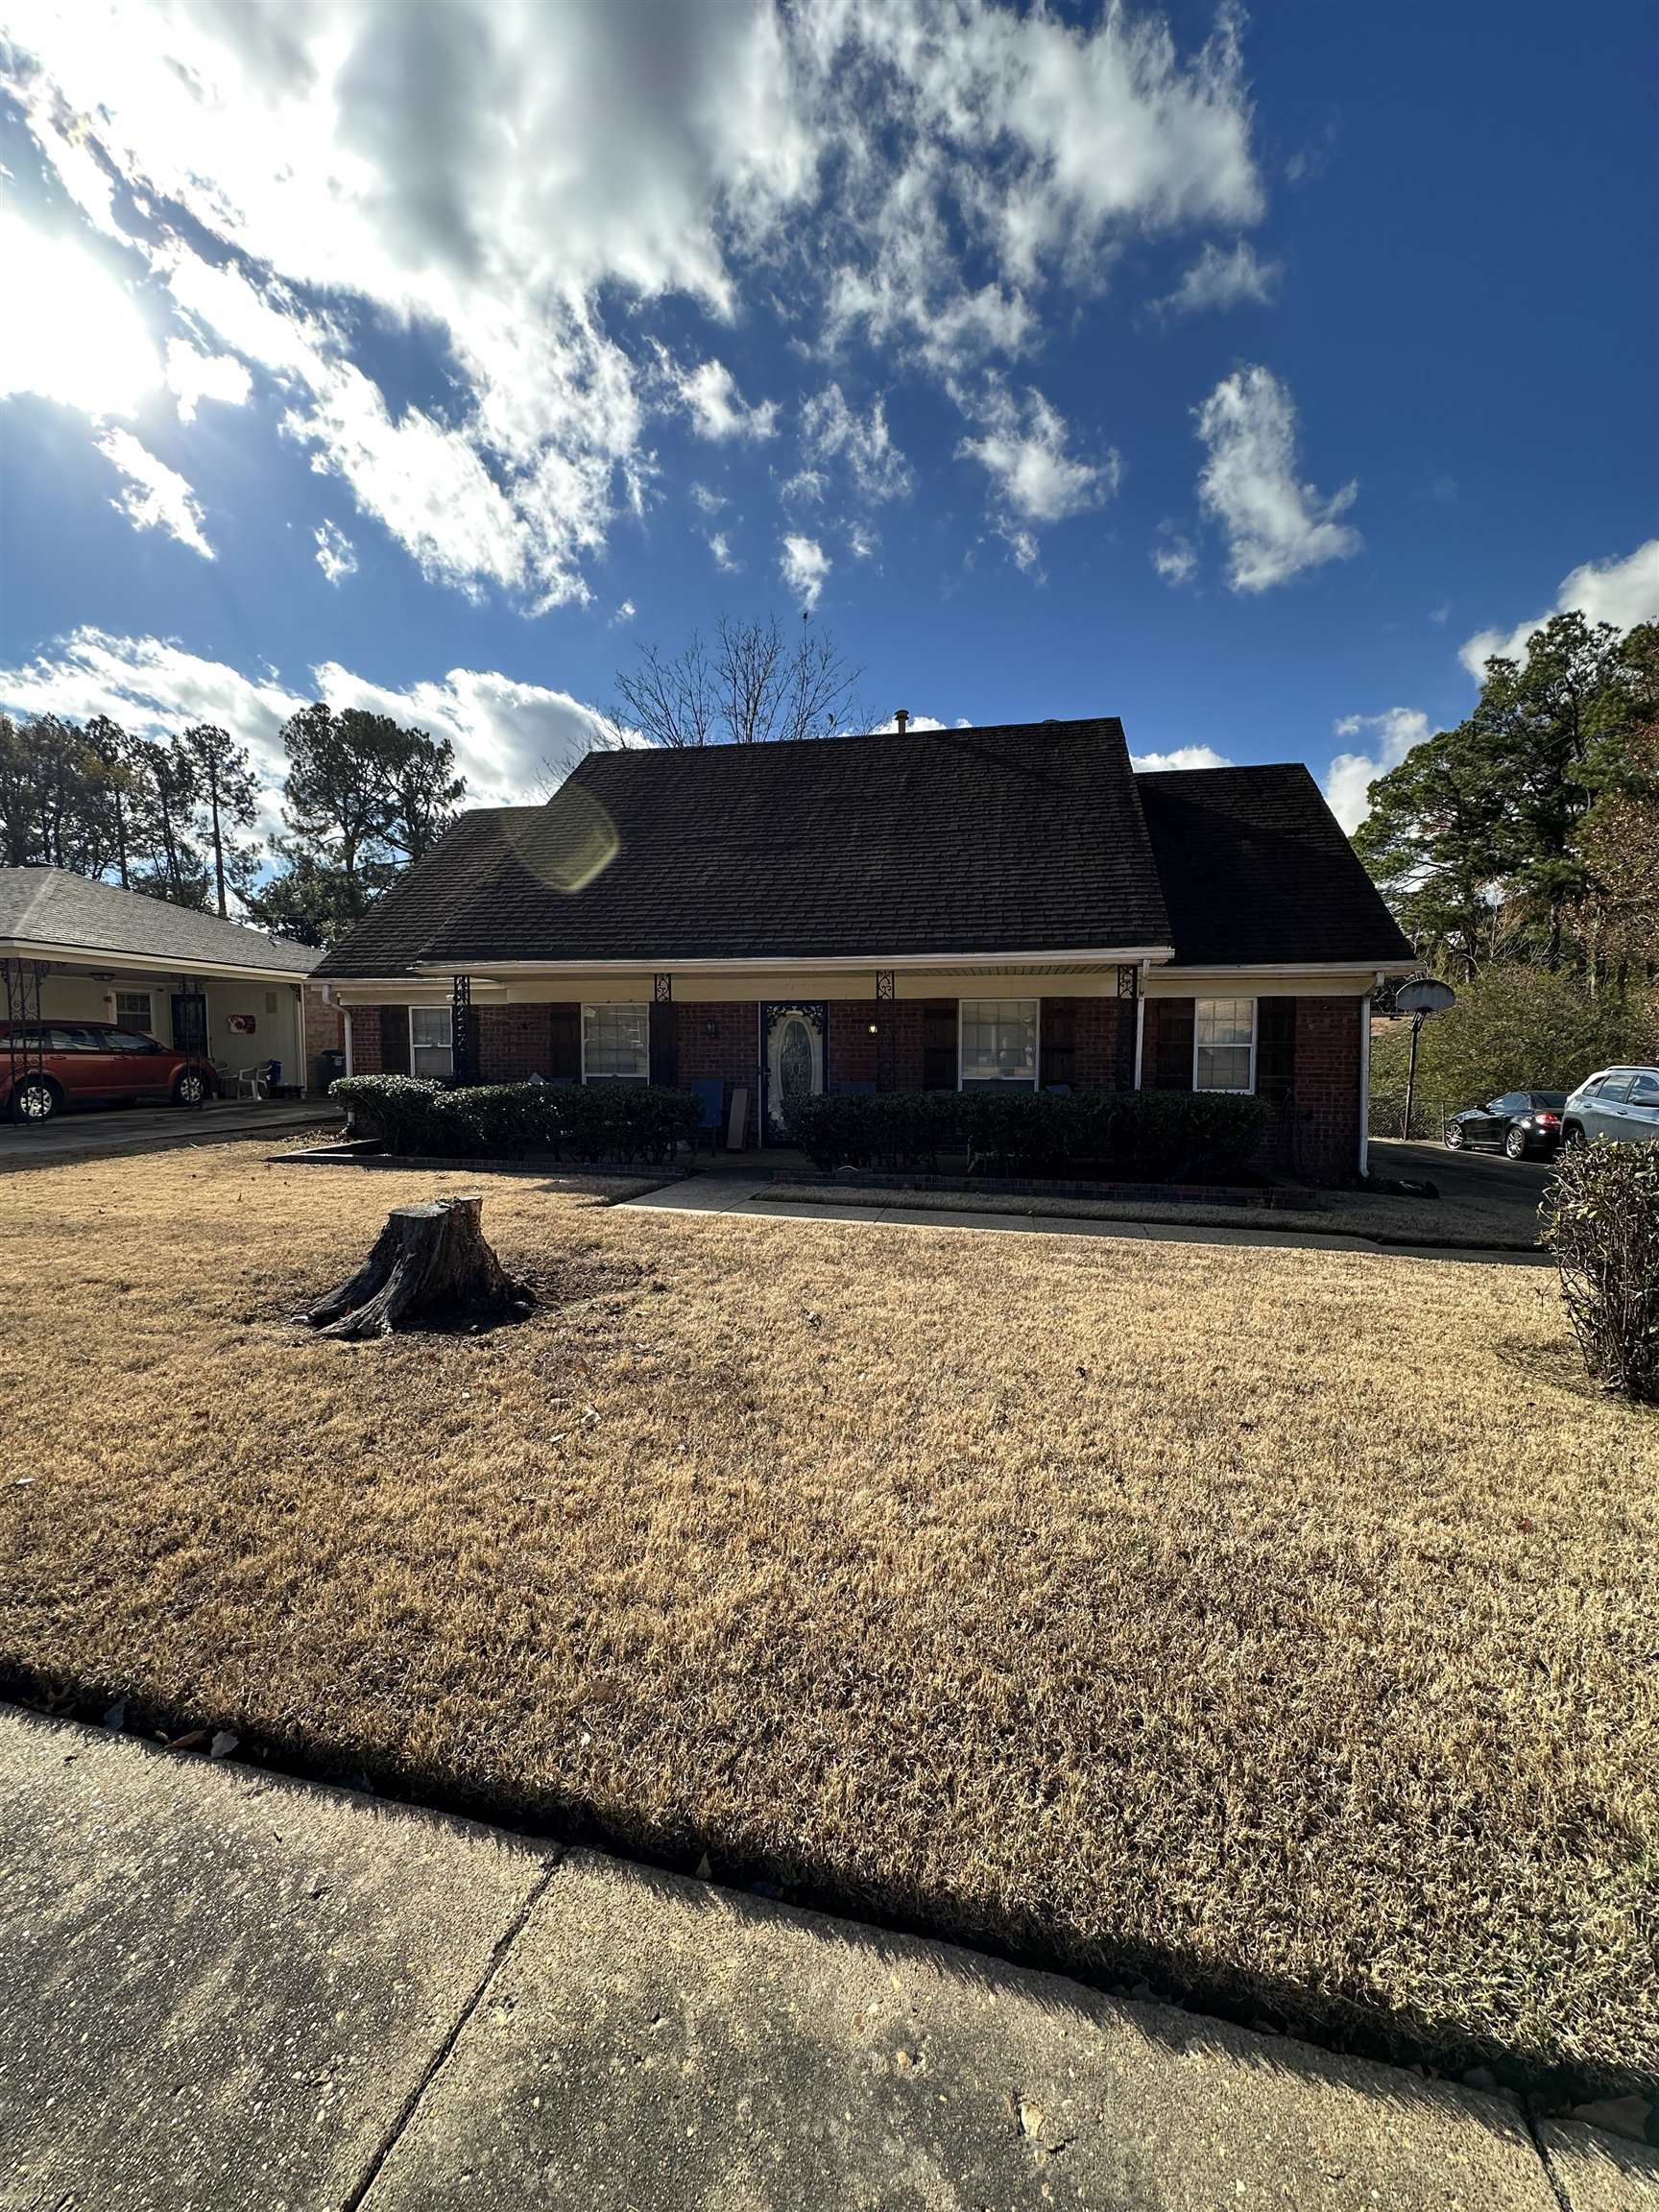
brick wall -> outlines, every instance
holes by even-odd
[[[537,1073],[546,1078],[552,1070],[551,1008],[547,1003],[505,1003],[486,1001],[473,1007],[476,1039],[478,1081],[489,1083],[522,1081]]]
[[[1077,1090],[1089,1088],[1128,1089],[1134,1086],[1135,1001],[1115,998],[1071,998],[1046,996],[1042,998],[1040,1043],[1044,1064],[1039,1070],[1042,1082],[1066,1081]],[[1067,1055],[1055,1047],[1060,1039],[1070,1039],[1070,1072],[1063,1072]]]
[[[307,1085],[314,1090],[320,1088],[319,1057],[325,1050],[343,1048],[344,1027],[341,1009],[324,1002],[320,988],[304,987],[302,991],[303,1032]]]
[[[1337,1185],[1357,1177],[1361,1109],[1359,1016],[1356,998],[1294,998],[1294,1075],[1289,1098],[1269,1106],[1268,1129],[1259,1163],[1310,1183]],[[1146,1000],[1142,1078],[1149,1089],[1156,1084],[1161,1000]]]
[[[754,1142],[758,1108],[757,1015],[753,1001],[675,1002],[677,1079],[682,1088],[696,1080],[719,1079],[723,1082],[722,1118],[729,1113],[733,1090],[743,1085],[750,1089],[749,1124],[750,1142]]]
[[[1359,1094],[1361,1049],[1358,1007],[1355,997],[1296,999],[1294,1089],[1280,1134],[1285,1161],[1290,1172],[1311,1182],[1337,1185],[1357,1177],[1361,1107]]]
[[[376,1074],[383,1070],[380,1031],[381,1010],[378,1006],[357,1006],[350,1009],[351,1030],[351,1072],[355,1075]]]

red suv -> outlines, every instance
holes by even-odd
[[[201,1055],[193,1057],[141,1034],[100,1023],[48,1021],[39,1025],[0,1025],[0,1112],[9,1111],[13,1119],[39,1123],[75,1105],[169,1101],[181,1106],[198,1107],[214,1092],[212,1069]]]

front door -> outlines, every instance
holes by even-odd
[[[767,1141],[777,1143],[788,1142],[788,1118],[797,1102],[824,1092],[827,1008],[823,1003],[768,1004],[762,1007],[762,1060],[765,1088],[764,1130]]]

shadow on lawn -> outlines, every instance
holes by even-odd
[[[950,1931],[912,1920],[901,1926],[830,1910],[822,1898],[764,1896],[726,1881],[691,1876],[630,1857],[630,1878],[672,1911],[717,1913],[729,1930],[733,1915],[741,1932],[770,1923],[801,1929],[851,1963],[850,1982],[874,1960],[896,1985],[902,1974],[994,1997],[1013,1995],[1049,2020],[1119,2037],[1125,2026],[1170,2058],[1219,2056],[1261,2077],[1359,2095],[1405,2123],[1430,2112],[1461,2128],[1477,2127],[1507,2145],[1527,2144],[1544,2159],[1532,2110],[1446,2078],[1393,2067],[1382,2074],[1359,2052],[1318,2048],[1286,2034],[1199,2014],[1149,1992],[1109,1989],[1057,1972],[1052,1961],[1003,1946],[993,1951],[968,1947]],[[362,1819],[376,1823],[416,1823],[436,1832],[477,1829],[469,1816],[421,1804],[383,1799],[337,1782],[321,1786],[355,1798]],[[709,2062],[709,2045],[722,2039],[719,2008],[704,2008],[697,2025],[704,2068],[715,2077],[740,2079],[756,2058],[752,2034],[732,2036],[729,2063]],[[539,1859],[551,1875],[567,1854],[565,1839],[495,1830],[489,1838],[494,1847]],[[810,2069],[838,2047],[838,2035],[792,2026],[786,2035]],[[917,2024],[906,2014],[888,2024],[889,2059],[917,2044]],[[263,1767],[258,1790],[309,1791],[318,1779]],[[777,2049],[778,2021],[769,2021],[768,2077],[790,2072],[790,2053]],[[24,1725],[48,1729],[80,1725],[65,1717],[29,1713]],[[167,1751],[138,1741],[139,1755],[165,1760]],[[222,1771],[252,1776],[238,1761],[226,1761]],[[952,2015],[948,1994],[935,2016],[948,2022]],[[1545,2108],[1564,2098],[1543,2098]]]
[[[884,1947],[897,1959],[920,1941],[953,1946],[940,1969],[994,1985],[1008,1965],[1047,1977],[1049,2003],[1087,2014],[1106,1998],[1137,2004],[1136,2022],[1174,2052],[1224,2048],[1258,2063],[1378,2093],[1376,2082],[1354,2072],[1356,2059],[1396,2068],[1392,2100],[1405,2104],[1455,2096],[1490,2126],[1493,2114],[1460,2083],[1476,2068],[1542,2111],[1632,2091],[1653,2096],[1654,2083],[1635,2069],[1590,2071],[1548,2048],[1525,2051],[1458,2032],[1426,2014],[1369,2008],[1273,1974],[1227,1975],[1182,1945],[1070,1943],[1062,1932],[965,1908],[959,1896],[850,1883],[836,1867],[805,1855],[788,1869],[758,1860],[722,1833],[605,1822],[584,1799],[478,1791],[457,1775],[445,1779],[390,1764],[372,1776],[301,1733],[279,1740],[240,1733],[230,1766],[271,1774],[292,1787],[324,1787],[361,1798],[366,1816],[487,1825],[531,1843],[591,1849],[627,1861],[653,1878],[742,1901],[743,1910],[810,1912],[835,1941]],[[150,1708],[125,1692],[51,1684],[0,1661],[0,1696],[37,1718],[104,1729],[113,1697],[122,1701],[121,1730],[157,1757],[188,1736],[172,1756],[200,1758],[214,1728],[240,1729],[234,1720]]]

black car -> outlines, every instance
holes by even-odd
[[[1561,1141],[1566,1094],[1558,1092],[1511,1092],[1479,1106],[1461,1111],[1449,1118],[1444,1130],[1444,1143],[1453,1150],[1479,1147],[1502,1149],[1511,1160],[1554,1153]]]

